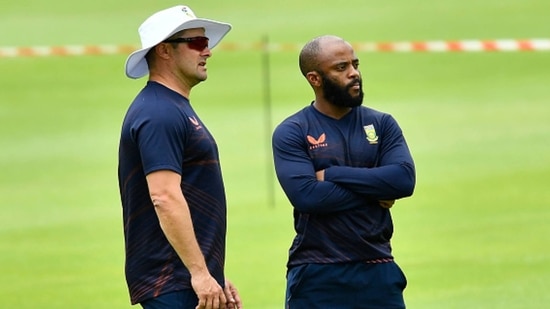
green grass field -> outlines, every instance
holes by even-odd
[[[394,254],[410,280],[405,296],[409,308],[545,308],[550,301],[547,287],[550,276],[550,189],[550,52],[500,53],[359,53],[366,94],[366,105],[394,114],[403,129],[417,165],[417,186],[414,196],[397,202],[392,211],[395,223]],[[125,55],[30,58],[0,58],[0,269],[1,308],[130,308],[123,272],[123,246],[121,212],[116,175],[119,129],[127,106],[146,80],[128,80],[123,73]],[[227,276],[238,286],[247,309],[283,308],[286,254],[293,235],[291,207],[274,180],[270,161],[262,78],[262,55],[255,51],[215,51],[209,62],[209,80],[193,90],[191,101],[218,141],[227,191],[229,214]],[[257,42],[266,34],[272,42],[302,44],[318,34],[333,33],[352,41],[379,41],[523,38],[544,38],[550,31],[548,0],[381,1],[353,0],[344,2],[298,1],[257,2],[248,0],[225,1],[187,1],[199,16],[232,22],[234,29],[226,38],[227,42]],[[5,2],[0,13],[0,46],[87,44],[138,44],[137,27],[151,12],[176,4],[171,1],[115,1],[73,2],[62,0],[42,2],[22,0]],[[297,68],[297,50],[271,54],[272,126],[307,104],[314,96]],[[270,190],[274,189],[275,204],[271,204]]]

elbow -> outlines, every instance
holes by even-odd
[[[393,174],[393,177],[389,180],[385,182],[386,187],[389,190],[384,194],[384,198],[388,198],[395,199],[403,198],[411,196],[414,192],[416,181],[414,166],[406,163],[402,163],[399,168],[397,173]]]
[[[392,188],[387,192],[387,196],[382,199],[398,199],[412,196],[414,192],[415,187],[415,183],[414,179],[400,179],[400,181],[396,182],[395,182],[388,188]]]
[[[411,181],[407,181],[407,183],[401,188],[403,196],[404,197],[409,197],[413,195],[415,187],[415,181],[413,178]]]
[[[300,199],[295,199],[290,201],[295,210],[302,213],[314,213],[319,208],[319,204],[314,202],[309,201]]]
[[[313,195],[309,194],[305,194],[298,192],[288,192],[291,194],[287,194],[288,199],[295,210],[301,213],[322,213],[325,207],[326,203],[322,199],[318,198]]]
[[[173,200],[173,196],[166,190],[159,190],[155,191],[151,191],[149,195],[151,200],[152,204],[157,211],[161,209],[165,209],[169,204],[170,206],[170,201]]]
[[[310,177],[305,181],[301,177],[297,177],[301,181],[294,181],[297,179],[286,179],[282,180],[279,176],[279,181],[284,192],[288,200],[295,210],[299,212],[306,213],[310,213],[315,212],[315,210],[319,208],[319,201],[314,192],[315,187],[318,182]]]
[[[165,195],[159,194],[151,194],[150,197],[152,204],[156,210],[162,208],[162,206],[167,204],[166,201],[167,199]]]
[[[402,175],[400,183],[399,181],[398,192],[399,190],[401,196],[404,197],[408,197],[413,195],[416,183],[416,177],[414,168],[415,167],[405,163],[404,168],[405,166],[405,171],[404,175]]]

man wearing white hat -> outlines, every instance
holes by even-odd
[[[127,58],[125,70],[129,78],[138,78],[150,74],[147,83],[131,104],[123,122],[119,148],[119,161],[118,174],[123,213],[126,258],[125,271],[132,305],[140,303],[144,309],[181,308],[242,308],[242,303],[235,286],[224,277],[226,222],[226,201],[216,142],[190,104],[190,92],[193,87],[207,78],[206,64],[212,49],[232,29],[230,24],[196,17],[189,7],[180,5],[157,12],[144,21],[139,30],[142,47]]]

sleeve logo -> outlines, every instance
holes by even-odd
[[[191,116],[193,117],[188,117],[188,118],[195,128],[195,130],[198,130],[202,128],[202,126],[198,120],[197,120],[195,116]]]

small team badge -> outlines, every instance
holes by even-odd
[[[364,126],[364,128],[366,135],[366,139],[368,140],[369,144],[377,144],[378,142],[378,137],[377,135],[373,124],[369,124],[371,125]]]

